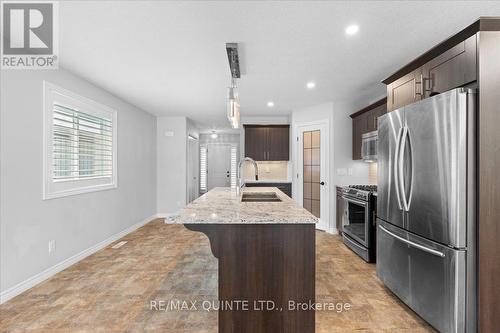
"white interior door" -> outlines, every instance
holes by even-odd
[[[316,124],[311,124],[298,126],[296,131],[297,139],[297,147],[296,151],[297,161],[295,168],[297,172],[297,180],[296,184],[297,192],[297,201],[306,209],[319,218],[319,223],[316,225],[317,229],[328,230],[330,223],[330,217],[329,206],[330,202],[329,193],[329,127],[327,122],[319,122]]]
[[[209,144],[207,147],[207,171],[208,175],[207,179],[208,191],[216,187],[230,187],[231,167],[231,146],[224,144]]]
[[[199,196],[199,181],[198,183],[199,165],[200,162],[199,157],[199,145],[198,140],[188,139],[188,161],[187,184],[187,193],[188,197],[187,200],[189,204]]]

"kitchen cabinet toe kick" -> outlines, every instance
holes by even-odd
[[[237,332],[262,332],[313,333],[315,329],[315,312],[311,308],[296,310],[297,303],[315,304],[315,225],[309,224],[183,224],[188,230],[204,233],[209,239],[212,253],[218,260],[218,294],[220,303],[234,305],[232,310],[221,308],[219,312],[219,333]]]

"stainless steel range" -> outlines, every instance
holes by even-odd
[[[342,230],[343,242],[351,249],[366,261],[372,263],[375,259],[375,223],[376,193],[377,189],[376,185],[351,185],[342,189],[343,205]]]

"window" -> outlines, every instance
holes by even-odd
[[[231,167],[230,176],[231,174],[230,180],[230,184],[231,188],[236,188],[237,184],[237,147],[235,146],[231,146],[230,155],[230,169]]]
[[[117,187],[116,160],[116,111],[104,106],[44,81],[44,117],[44,149],[44,199],[52,198],[113,188]]]
[[[204,194],[207,190],[207,147],[205,146],[200,146],[200,192]]]

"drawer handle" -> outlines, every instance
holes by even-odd
[[[417,248],[425,252],[441,257],[445,257],[445,254],[442,252],[423,246],[414,242],[410,241],[391,232],[386,229],[382,226],[379,225],[379,228],[386,233],[410,246]]]

